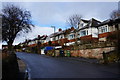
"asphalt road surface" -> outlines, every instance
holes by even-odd
[[[63,57],[57,58],[51,57],[44,55],[33,54],[27,53],[17,52],[17,57],[18,57],[24,61],[27,65],[29,73],[29,76],[32,80],[32,78],[119,78],[120,80],[120,72],[119,65],[110,65],[96,64],[88,63],[80,61],[64,58]]]

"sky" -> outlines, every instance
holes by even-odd
[[[94,18],[100,21],[102,21],[106,20],[110,18],[110,13],[114,10],[118,9],[118,3],[116,2],[35,2],[31,1],[33,2],[4,2],[1,4],[5,5],[11,3],[18,6],[31,12],[32,17],[31,20],[32,22],[35,26],[35,28],[32,28],[32,32],[29,33],[25,36],[24,34],[20,34],[22,35],[15,38],[14,44],[19,44],[17,43],[25,41],[25,39],[32,39],[36,37],[38,36],[36,35],[49,35],[54,32],[54,29],[50,27],[52,26],[54,26],[56,27],[56,31],[58,31],[59,28],[62,28],[63,30],[69,28],[69,27],[66,22],[66,21],[69,17],[70,16],[74,14],[78,14],[82,16],[83,19],[87,19],[88,20],[92,18]]]

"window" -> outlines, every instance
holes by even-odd
[[[74,38],[74,34],[70,34],[72,35],[69,35],[69,39],[73,39]]]
[[[87,32],[86,35],[88,35],[88,30],[85,31]]]
[[[103,26],[102,28],[101,26],[101,33],[109,32],[108,31],[108,30],[107,26]]]
[[[63,37],[63,35],[61,35],[60,34],[59,39],[62,39]]]
[[[55,38],[54,37],[50,38],[50,41],[54,41]],[[49,41],[49,40],[48,41]]]
[[[58,40],[58,36],[56,36],[56,40]]]
[[[80,36],[84,36],[88,34],[88,33],[85,29],[84,31],[80,31]]]
[[[82,23],[80,25],[82,28],[84,24]]]

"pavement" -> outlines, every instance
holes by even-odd
[[[25,63],[19,58],[18,58],[17,62],[18,60],[19,71],[18,80],[25,80],[26,71],[27,67]]]

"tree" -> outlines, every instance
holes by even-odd
[[[17,37],[19,33],[22,32],[28,33],[31,29],[31,26],[34,26],[31,24],[30,17],[31,19],[31,15],[29,11],[24,10],[21,8],[12,4],[11,4],[4,6],[2,10],[2,41],[3,41],[7,42],[8,46],[9,51],[10,50],[12,49],[12,45],[16,37],[16,35]]]
[[[74,14],[68,18],[67,22],[69,26],[74,28],[74,33],[75,33],[74,37],[75,41],[75,44],[78,44],[77,31],[76,29],[78,28],[78,24],[80,23],[82,16],[78,14]]]
[[[80,21],[82,16],[78,14],[74,14],[68,18],[67,23],[70,27],[74,27],[76,29],[77,28],[79,27],[77,27]]]
[[[111,12],[110,17],[112,19],[114,19],[120,17],[120,10],[115,10]]]

